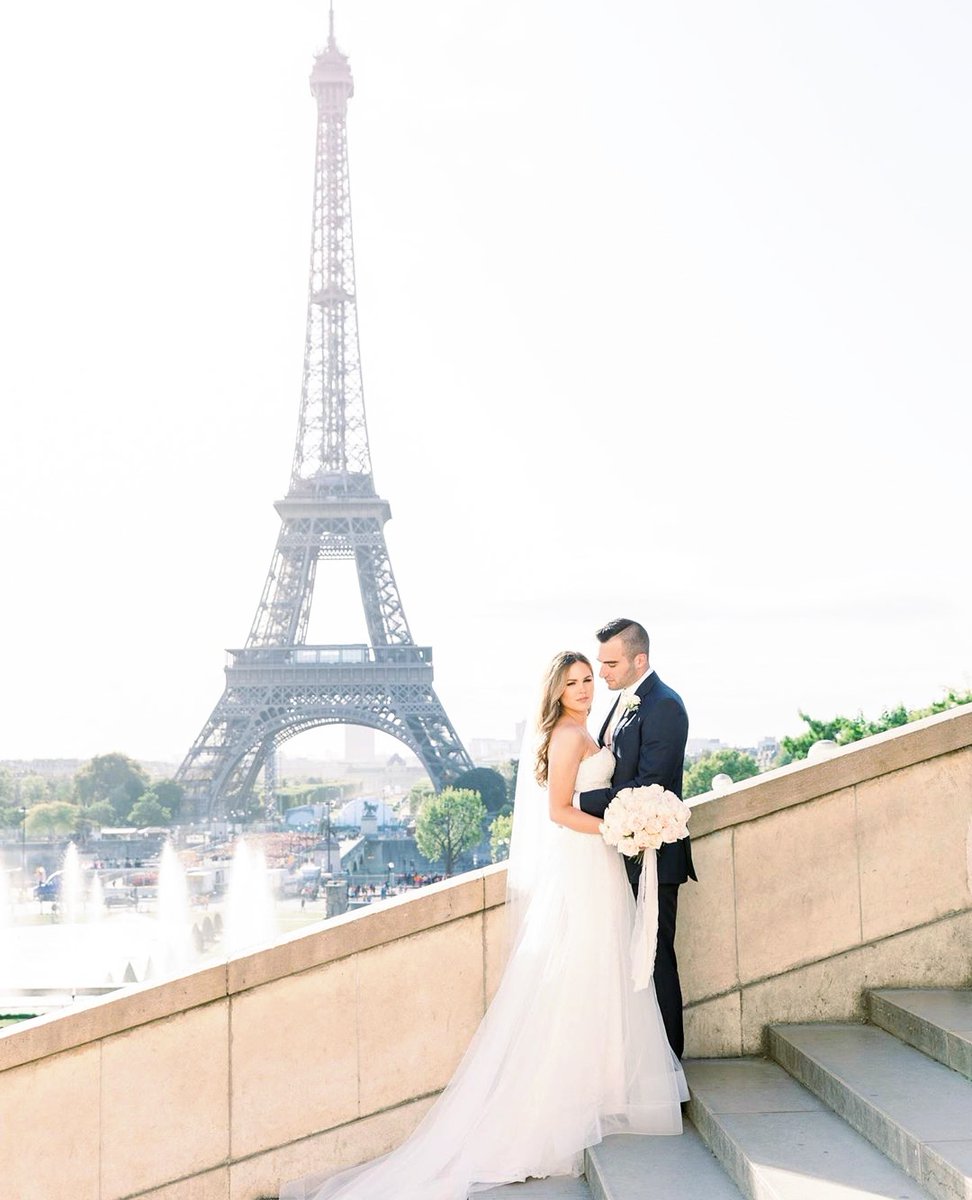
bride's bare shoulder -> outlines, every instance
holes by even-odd
[[[586,730],[575,722],[561,722],[555,725],[551,733],[549,750],[567,755],[581,755],[590,739]]]

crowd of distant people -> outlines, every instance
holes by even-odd
[[[349,899],[364,899],[385,898],[389,892],[389,887],[387,881],[380,884],[350,884],[348,890]],[[396,877],[395,886],[399,888],[407,888],[420,887],[440,881],[445,877],[441,874],[401,874]]]

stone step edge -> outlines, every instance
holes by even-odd
[[[868,1015],[871,1023],[972,1081],[972,1038],[949,1031],[895,999],[895,991],[891,989],[879,989],[867,993]]]
[[[772,1058],[795,1079],[820,1099],[834,1112],[932,1195],[950,1200],[972,1194],[969,1178],[961,1170],[884,1112],[865,1095],[840,1079],[810,1056],[787,1040],[784,1026],[771,1026],[766,1029],[767,1047]]]
[[[682,1137],[646,1137],[646,1172],[635,1190],[622,1186],[610,1178],[610,1164],[604,1162],[607,1143],[603,1142],[587,1149],[584,1155],[584,1175],[593,1200],[643,1200],[649,1194],[657,1200],[685,1200],[705,1196],[711,1200],[739,1200],[740,1191],[690,1120],[684,1115]],[[657,1171],[652,1175],[653,1143],[677,1144],[680,1174],[677,1185],[667,1190],[660,1181]],[[650,1192],[646,1192],[644,1180],[651,1180]],[[694,1179],[691,1173],[694,1165],[697,1174]]]
[[[740,1191],[749,1200],[776,1200],[771,1192],[765,1190],[751,1159],[732,1136],[727,1132],[714,1111],[706,1102],[698,1090],[693,1088],[685,1110],[705,1144]]]

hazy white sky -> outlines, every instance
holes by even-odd
[[[798,707],[823,715],[931,702],[945,686],[972,684],[969,531],[972,212],[972,9],[948,0],[640,0],[337,0],[337,36],[356,78],[349,119],[362,356],[376,486],[393,504],[387,538],[413,636],[435,648],[436,687],[461,737],[508,736],[533,703],[539,664],[560,647],[593,648],[592,629],[619,613],[647,624],[659,673],[684,694],[694,735],[743,742],[799,729]],[[273,551],[295,434],[302,358],[315,114],[306,79],[327,31],[324,0],[52,3],[7,5],[0,17],[0,330],[0,613],[3,631],[0,757],[83,757],[112,750],[179,761],[220,696],[224,647],[243,645]],[[321,568],[312,636],[323,641],[364,640],[347,570]]]

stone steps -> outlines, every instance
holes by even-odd
[[[608,1138],[585,1153],[586,1178],[593,1200],[727,1200],[741,1200],[741,1194],[714,1157],[691,1122],[685,1119],[682,1137],[613,1136]]]
[[[684,1064],[692,1096],[688,1109],[703,1138],[744,1195],[754,1200],[850,1200],[890,1196],[900,1200],[927,1200],[927,1193],[777,1064],[763,1059],[699,1060]]]
[[[827,1105],[939,1200],[968,1200],[972,1195],[972,1082],[878,1027],[863,1025],[817,1025],[771,1026],[768,1031],[769,1047],[774,1058]]]
[[[924,989],[883,989],[869,993],[868,1000],[869,1015],[871,1022],[924,1053],[972,1080],[972,990]]]

